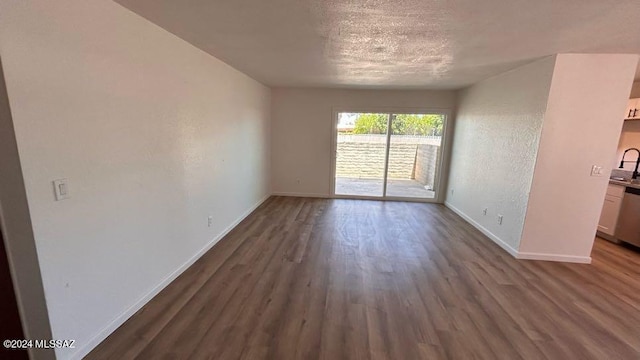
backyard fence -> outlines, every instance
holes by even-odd
[[[391,135],[391,143],[416,144],[428,144],[440,146],[441,142],[441,136],[431,136],[409,135]],[[338,133],[338,143],[344,142],[363,143],[386,143],[387,135],[385,134],[346,134]]]
[[[423,136],[393,136],[389,149],[388,178],[393,179],[411,179],[419,182],[429,188],[433,188],[435,181],[435,172],[438,167],[441,137]],[[384,164],[386,148],[386,135],[353,135],[339,135],[337,147],[336,176],[340,178],[375,179],[382,179],[384,175]]]

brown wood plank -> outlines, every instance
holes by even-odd
[[[640,359],[640,251],[596,239],[592,265],[516,260],[451,211],[440,205],[394,202],[272,197],[86,357],[90,359],[179,358],[206,359],[602,359]]]

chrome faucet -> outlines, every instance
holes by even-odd
[[[622,169],[624,168],[625,157],[627,152],[631,150],[638,152],[638,158],[637,156],[635,168],[633,172],[632,179],[637,179],[639,174],[638,171],[640,164],[640,150],[636,148],[629,148],[624,151],[624,152],[619,168]]]

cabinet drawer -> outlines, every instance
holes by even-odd
[[[607,195],[614,196],[619,198],[623,198],[625,190],[625,186],[610,184],[609,183],[607,191]]]

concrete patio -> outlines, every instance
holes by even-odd
[[[372,196],[381,197],[383,189],[383,179],[362,179],[354,178],[336,177],[335,188],[336,195],[345,195]],[[430,199],[435,197],[435,192],[430,190],[425,189],[424,185],[415,180],[407,179],[388,179],[387,190],[387,197],[418,198]]]

